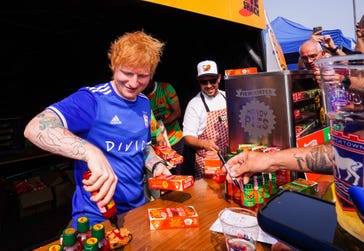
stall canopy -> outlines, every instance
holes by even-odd
[[[227,20],[262,29],[265,29],[265,20],[264,13],[263,0],[228,0],[230,1],[212,0],[207,1],[205,0],[143,0],[145,1],[159,4],[180,9]]]
[[[273,29],[276,37],[282,49],[289,68],[290,69],[295,71],[298,60],[299,54],[298,55],[299,48],[302,43],[309,38],[312,33],[312,27],[308,28],[298,23],[294,22],[282,17],[278,17],[271,22],[271,26]],[[329,34],[333,39],[336,45],[342,45],[345,50],[352,50],[355,43],[355,39],[345,37],[340,29],[329,30],[325,30],[324,26],[323,35]]]

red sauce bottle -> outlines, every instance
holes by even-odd
[[[117,216],[116,214],[117,210],[116,205],[113,199],[111,199],[107,205],[103,207],[99,207],[99,209],[102,214],[105,218],[109,219],[111,223],[117,227],[119,229],[117,222]],[[92,173],[90,172],[92,171],[87,171],[83,174],[83,178],[87,180],[89,179]],[[96,195],[98,192],[99,191],[96,191],[92,192],[92,195]]]

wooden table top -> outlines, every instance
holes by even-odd
[[[118,222],[119,226],[125,227],[130,230],[133,235],[133,239],[128,245],[124,247],[123,251],[136,250],[197,250],[201,251],[206,250],[226,250],[225,240],[223,234],[209,230],[218,217],[218,213],[223,209],[227,207],[238,206],[235,202],[225,199],[224,192],[224,183],[218,183],[209,179],[201,179],[196,181],[193,186],[183,191],[174,191],[166,194],[156,200],[149,202],[142,206],[129,211],[118,216]],[[176,229],[150,230],[148,215],[148,208],[173,207],[182,205],[187,206],[193,206],[196,210],[199,216],[199,227],[184,228]],[[257,242],[257,251],[270,250],[270,244]],[[52,244],[59,243],[56,241],[35,250],[46,250]],[[107,231],[112,228],[109,222],[103,222]]]

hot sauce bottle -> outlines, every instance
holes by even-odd
[[[111,199],[108,204],[103,207],[99,207],[99,209],[102,214],[105,218],[109,219],[110,222],[119,229],[117,222],[117,216],[116,214],[117,210],[116,205],[113,199]],[[87,171],[83,174],[83,178],[87,180],[91,177],[91,171]],[[91,195],[95,195],[99,192],[95,191],[91,193],[93,194]]]
[[[66,228],[63,232],[61,238],[61,243],[64,251],[79,251],[83,250],[81,244],[77,239],[77,232],[75,228],[69,227],[71,228]]]
[[[98,251],[98,239],[95,237],[90,237],[86,239],[84,243],[84,247],[83,251]]]
[[[77,238],[83,247],[84,243],[84,242],[87,238],[91,237],[91,232],[89,223],[89,219],[86,217],[82,216],[77,219]]]
[[[105,238],[105,229],[103,224],[99,223],[97,224],[95,224],[92,228],[92,237],[94,237],[98,239],[98,250],[101,251],[109,251],[110,249],[110,245],[109,241]]]

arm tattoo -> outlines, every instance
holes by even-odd
[[[303,163],[304,161],[303,157],[297,156],[297,154],[293,154],[293,157],[296,159],[297,163],[298,166],[301,171],[303,171],[302,161]]]
[[[47,116],[49,115],[46,111],[38,115],[39,121],[39,133],[37,137],[38,143],[53,153],[58,154],[69,157],[84,160],[85,148],[87,141],[75,135],[65,128],[61,122],[57,118],[53,116]]]
[[[306,164],[308,169],[310,169],[312,172],[326,174],[332,174],[333,172],[333,165],[334,157],[332,149],[332,146],[329,144],[322,144],[324,145],[320,145],[313,147],[305,157]]]
[[[146,148],[144,155],[145,163],[145,167],[149,169],[150,170],[152,170],[152,166],[156,163],[162,160],[161,159],[161,158],[157,156],[152,146],[150,145],[149,144]]]

